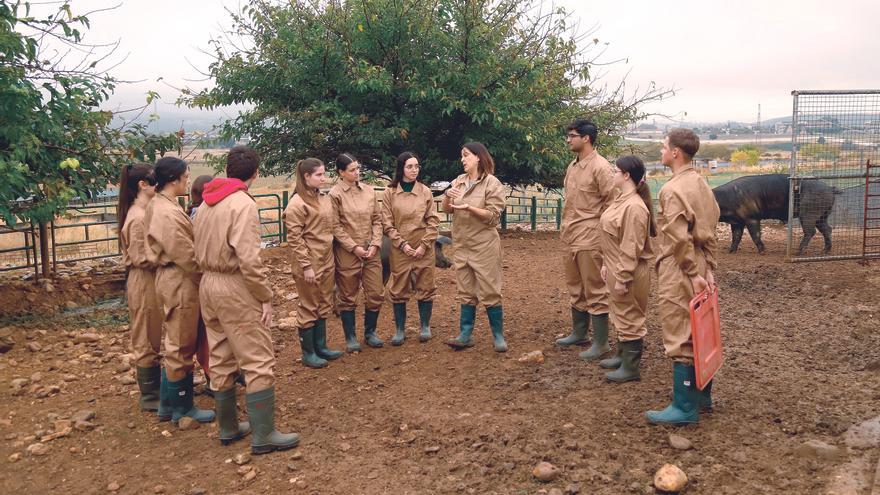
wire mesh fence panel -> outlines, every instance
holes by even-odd
[[[793,91],[792,148],[790,171],[789,212],[787,252],[791,261],[810,261],[880,257],[880,166],[880,106],[880,90],[861,90],[857,91]]]

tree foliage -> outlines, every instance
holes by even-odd
[[[85,44],[82,39],[89,26],[88,15],[73,15],[70,2],[62,2],[58,8],[42,18],[32,15],[30,3],[0,1],[0,178],[0,216],[11,226],[18,220],[46,222],[65,210],[69,201],[76,197],[89,198],[106,189],[109,182],[115,182],[122,165],[138,160],[151,160],[177,145],[177,136],[158,137],[149,135],[144,125],[129,123],[119,126],[110,125],[115,113],[98,108],[113,92],[117,81],[97,67],[112,52],[112,48]],[[67,53],[86,53],[79,59],[71,62]],[[157,96],[152,93],[147,96],[148,102]]]
[[[758,165],[760,158],[760,152],[756,147],[747,145],[741,147],[736,151],[731,154],[731,161],[737,165],[754,167]]]
[[[562,8],[543,12],[533,0],[293,0],[283,3],[259,0],[232,14],[234,27],[224,38],[211,41],[216,59],[208,68],[216,86],[204,91],[185,91],[181,101],[201,109],[243,103],[250,108],[224,124],[223,136],[248,139],[260,151],[268,174],[290,174],[296,161],[308,155],[331,161],[339,152],[353,152],[367,168],[391,174],[394,156],[405,150],[414,150],[427,165],[425,172],[433,179],[447,179],[460,173],[459,155],[462,145],[471,139],[486,143],[496,160],[498,177],[508,183],[558,185],[570,156],[564,140],[564,126],[577,117],[590,117],[600,126],[600,151],[612,154],[625,127],[644,116],[640,104],[667,96],[670,92],[653,87],[629,95],[623,83],[610,89],[596,81],[597,58],[601,53],[600,41],[578,31]]]

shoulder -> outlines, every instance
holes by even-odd
[[[487,187],[497,188],[498,187],[503,187],[503,185],[499,179],[496,176],[489,174],[484,179],[486,183]]]
[[[421,195],[425,195],[433,197],[433,193],[429,187],[421,182],[416,181],[413,192]]]
[[[454,179],[452,183],[452,186],[457,186],[466,183],[467,179],[467,174],[461,174]]]

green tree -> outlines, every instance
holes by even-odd
[[[251,107],[221,127],[224,137],[248,137],[262,155],[267,174],[290,174],[296,161],[309,155],[331,161],[340,152],[353,152],[367,168],[389,174],[393,168],[393,156],[404,150],[415,150],[423,159],[429,179],[451,178],[460,173],[459,152],[466,140],[485,142],[497,161],[497,175],[507,183],[558,186],[569,158],[563,127],[577,117],[591,117],[601,129],[599,144],[603,153],[614,154],[624,128],[646,116],[640,104],[671,94],[652,85],[645,93],[627,95],[623,84],[609,89],[595,81],[593,71],[600,41],[569,27],[570,19],[562,8],[544,12],[531,0],[378,0],[317,2],[297,0],[282,3],[258,0],[233,15],[234,31],[223,39],[245,40],[238,48],[227,41],[213,41],[216,59],[208,68],[216,86],[201,92],[186,91],[180,101],[191,106],[208,108],[241,103]]]
[[[731,154],[730,160],[739,166],[749,166],[753,167],[758,165],[760,158],[760,151],[755,147],[751,145],[747,145],[741,147],[736,151]]]
[[[114,78],[101,72],[98,63],[113,52],[98,55],[102,47],[83,43],[83,34],[90,27],[87,15],[74,15],[68,0],[44,17],[33,16],[30,3],[0,1],[0,178],[0,216],[10,226],[21,220],[45,223],[64,211],[74,197],[89,198],[106,189],[109,182],[115,182],[122,165],[138,160],[154,160],[156,155],[176,147],[177,136],[158,137],[149,135],[144,125],[129,123],[113,126],[114,113],[98,108],[112,93],[117,83]],[[59,46],[73,53],[88,53],[85,58],[71,61],[52,55]],[[148,102],[157,96],[152,93],[147,96]]]

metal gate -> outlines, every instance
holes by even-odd
[[[790,261],[809,261],[872,258],[880,257],[880,150],[880,90],[854,90],[850,91],[793,91],[792,139],[787,254]]]

